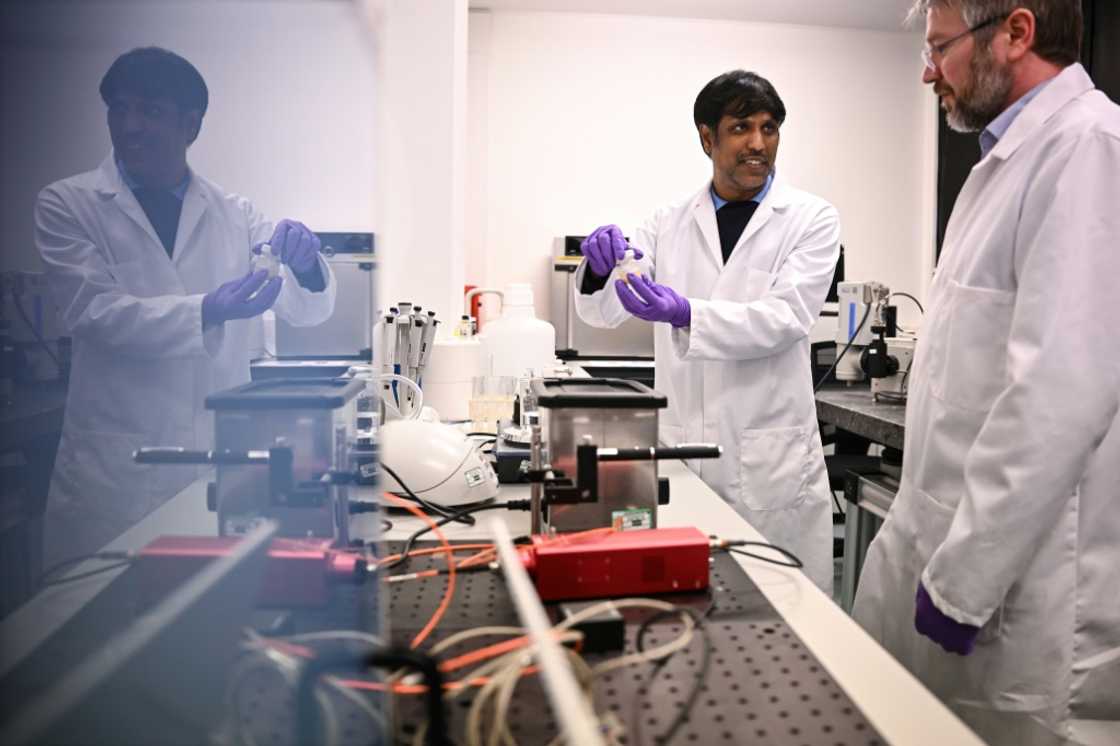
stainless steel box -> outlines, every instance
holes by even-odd
[[[364,381],[335,379],[273,379],[257,381],[209,396],[205,406],[214,412],[216,451],[265,451],[279,444],[291,448],[293,454],[292,475],[301,497],[281,504],[274,501],[270,493],[269,466],[226,464],[218,465],[212,505],[218,511],[219,535],[246,533],[262,516],[279,520],[282,535],[348,538],[348,497],[345,486],[323,485],[318,479],[328,471],[348,469],[348,451],[354,436],[357,396],[364,388]]]
[[[551,466],[572,479],[576,478],[576,448],[586,435],[599,447],[648,448],[657,446],[658,410],[667,406],[666,397],[637,382],[618,379],[538,379],[533,381],[533,391],[538,405]],[[548,507],[546,521],[549,527],[561,531],[578,531],[620,524],[628,528],[655,528],[658,499],[658,483],[656,461],[600,463],[598,475],[599,501],[592,504],[556,505]]]

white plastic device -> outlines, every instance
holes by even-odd
[[[419,497],[445,507],[456,507],[492,499],[498,493],[498,479],[490,462],[480,451],[479,444],[457,428],[442,423],[419,420],[394,420],[383,425],[379,430],[380,459]],[[406,494],[398,481],[384,471],[383,489],[395,493]]]

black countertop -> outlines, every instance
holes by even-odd
[[[815,394],[818,420],[833,425],[840,429],[860,435],[874,442],[902,450],[904,441],[905,405],[896,403],[875,402],[868,386],[825,387]]]

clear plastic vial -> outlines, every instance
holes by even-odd
[[[268,242],[261,245],[259,253],[253,251],[251,259],[251,272],[255,273],[262,270],[267,271],[267,276],[260,288],[250,295],[250,299],[255,298],[261,291],[266,283],[279,275],[280,265],[279,257],[274,254],[271,246]]]
[[[635,258],[635,251],[628,248],[625,252],[623,259],[617,264],[612,274],[611,280],[622,280],[633,293],[630,283],[627,277],[628,274],[641,275],[643,267],[640,261]]]
[[[274,255],[272,247],[269,243],[263,243],[259,253],[253,253],[251,264],[252,271],[256,272],[261,270],[265,270],[269,273],[267,279],[271,279],[279,275],[280,262],[278,257]]]

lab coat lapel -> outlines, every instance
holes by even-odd
[[[1079,62],[1067,67],[1026,106],[1015,119],[1011,126],[993,149],[988,160],[993,159],[1002,161],[1009,159],[1020,146],[1035,136],[1035,131],[1054,115],[1061,111],[1074,99],[1094,89],[1095,85]]]
[[[773,216],[776,210],[783,210],[788,206],[790,199],[789,189],[781,179],[775,174],[770,190],[758,207],[740,236],[727,263],[735,261],[736,256],[743,253],[742,247],[768,223]]]
[[[710,182],[694,197],[691,208],[692,216],[702,236],[709,256],[718,268],[722,268],[724,263],[720,245],[718,225],[716,219],[715,210],[710,193]]]
[[[189,243],[192,235],[199,223],[207,206],[206,194],[202,188],[199,178],[192,171],[191,180],[185,194],[176,236],[172,262],[175,266],[179,266],[184,256],[193,250],[193,244]]]
[[[136,199],[130,188],[124,183],[111,152],[101,165],[99,171],[100,180],[97,188],[99,192],[110,197],[113,204],[124,214],[144,231],[154,245],[159,248],[160,253],[165,253],[162,245],[154,228]]]
[[[939,266],[939,275],[952,277],[956,267],[965,259],[964,253],[969,250],[964,247],[958,248],[961,235],[966,235],[975,222],[986,220],[985,210],[986,204],[981,197],[993,177],[1024,143],[1036,136],[1036,132],[1053,116],[1064,109],[1071,101],[1094,88],[1094,84],[1080,64],[1074,64],[1067,67],[1023,109],[987,157],[975,164],[958,195],[945,233]]]

